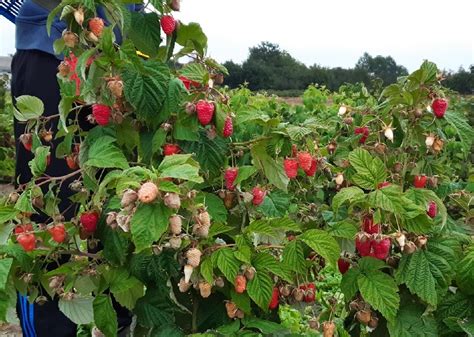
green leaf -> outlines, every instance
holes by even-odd
[[[110,297],[106,295],[98,295],[95,299],[93,303],[94,317],[94,322],[99,330],[107,337],[116,337],[117,335],[118,324],[117,321],[117,315],[112,303],[112,301]]]
[[[13,260],[12,258],[3,258],[1,259],[0,260],[0,291],[5,291],[6,287],[11,266],[12,266]]]
[[[387,326],[391,336],[404,337],[435,337],[439,336],[435,319],[430,315],[424,314],[425,308],[421,305],[414,302],[404,301],[400,306],[396,319],[388,322]]]
[[[391,185],[386,187],[376,190],[368,194],[368,202],[371,207],[376,208],[380,208],[387,211],[394,213],[403,214],[404,210],[402,200],[402,195],[400,187],[395,185]]]
[[[137,300],[144,296],[145,289],[142,283],[135,278],[134,277],[130,277],[119,286],[115,286],[111,289],[115,298],[120,305],[131,310],[134,308]]]
[[[152,57],[157,55],[158,49],[162,41],[158,15],[154,12],[146,13],[131,12],[131,24],[128,36],[135,45],[138,50]]]
[[[212,258],[208,258],[201,261],[200,266],[200,272],[205,281],[211,284],[214,282],[214,272],[213,274],[214,266],[212,260]]]
[[[288,211],[288,206],[290,203],[290,199],[289,195],[282,191],[277,190],[273,192],[268,194],[267,195],[262,204],[257,208],[267,217],[282,217],[286,215]]]
[[[457,284],[461,290],[465,293],[470,295],[474,295],[474,286],[473,288],[474,282],[474,244],[467,248],[466,254],[460,262],[459,261],[456,281],[457,279]]]
[[[4,205],[0,205],[0,224],[2,224],[6,223],[11,220],[14,219],[19,212],[19,211],[14,208],[10,206]]]
[[[68,300],[61,298],[58,304],[60,311],[73,322],[76,324],[88,324],[94,322],[94,315],[93,304],[94,298],[90,296],[82,296],[76,295],[72,300]]]
[[[273,283],[271,277],[266,273],[261,270],[257,270],[253,279],[248,282],[247,287],[247,292],[251,299],[261,308],[266,312],[272,296],[273,288]]]
[[[372,272],[359,275],[357,281],[362,297],[377,310],[381,312],[384,317],[389,321],[393,321],[395,320],[400,300],[398,293],[398,288],[393,278],[382,272]]]
[[[254,257],[252,261],[252,265],[258,270],[265,270],[278,276],[284,280],[288,282],[294,282],[291,274],[290,269],[286,264],[283,264],[269,253],[261,252]]]
[[[198,183],[203,182],[203,178],[199,176],[199,165],[196,161],[191,158],[191,155],[185,154],[181,155],[178,154],[174,155],[165,157],[158,168],[161,176],[174,178],[192,181]]]
[[[275,160],[267,154],[266,149],[266,142],[259,142],[252,147],[251,150],[252,157],[254,161],[254,165],[258,167],[262,171],[271,184],[275,185],[278,188],[286,192],[289,180],[284,170],[282,160]]]
[[[282,257],[282,261],[287,267],[296,272],[301,274],[305,273],[305,259],[303,247],[301,243],[297,240],[292,240],[287,244],[283,250]]]
[[[322,230],[316,229],[312,229],[303,233],[299,238],[312,249],[317,253],[323,257],[327,262],[335,267],[340,254],[340,249],[338,244],[336,240],[326,232]]]
[[[329,223],[328,233],[332,236],[351,240],[353,239],[359,230],[359,226],[354,223],[347,221],[339,221],[341,222],[337,222]]]
[[[15,209],[22,212],[27,212],[36,213],[36,210],[33,208],[31,200],[32,198],[32,193],[31,189],[28,189],[23,192],[20,196],[15,204]]]
[[[359,262],[358,267],[362,273],[366,273],[384,268],[386,265],[384,261],[371,257],[364,257],[359,260]]]
[[[398,283],[405,283],[410,291],[414,294],[418,295],[421,299],[430,304],[436,307],[440,295],[446,291],[454,275],[454,268],[457,257],[456,251],[450,246],[448,240],[444,238],[435,239],[431,238],[427,245],[427,249],[421,249],[410,255],[403,255],[398,269],[396,271],[395,276]]]
[[[36,119],[41,116],[44,112],[44,105],[42,101],[38,98],[34,96],[23,95],[16,98],[16,106],[14,109],[14,114],[16,119],[22,122],[25,122],[31,119]]]
[[[35,149],[35,155],[33,160],[29,162],[29,165],[32,173],[34,177],[37,177],[42,175],[45,171],[47,167],[47,158],[50,154],[50,148],[45,146],[40,146]]]
[[[386,169],[382,161],[377,157],[373,158],[367,150],[360,148],[358,148],[349,154],[349,160],[351,164],[356,170],[358,174],[355,177],[355,179],[364,185],[363,188],[368,189],[375,189],[379,183],[384,182],[387,177]]]
[[[144,120],[152,124],[155,122],[157,112],[160,111],[167,96],[170,76],[169,68],[164,64],[154,61],[148,61],[143,63],[143,70],[139,70],[129,67],[122,73],[122,77],[124,84],[124,89],[125,97],[132,105],[136,109],[136,113],[140,120]]]
[[[440,227],[444,227],[447,221],[447,216],[448,216],[446,207],[441,199],[437,195],[435,192],[427,189],[420,189],[410,188],[406,193],[407,198],[413,201],[417,204],[425,211],[427,206],[433,200],[436,204],[438,209],[438,213],[441,218],[441,222]],[[426,212],[423,213],[426,214]]]
[[[159,121],[161,122],[166,120],[171,114],[176,112],[181,109],[182,109],[183,101],[187,91],[183,83],[180,79],[176,78],[172,78],[169,83],[168,90],[168,94],[165,102],[164,109],[161,111]]]
[[[236,179],[234,183],[235,185],[239,185],[240,184],[246,180],[254,175],[257,171],[258,170],[254,167],[256,166],[240,166],[238,169],[238,174]]]
[[[294,221],[287,217],[281,218],[274,218],[255,220],[251,222],[249,226],[245,230],[245,232],[250,233],[254,233],[266,235],[272,237],[279,237],[283,233],[288,231],[292,231],[299,232],[301,231],[298,225]]]
[[[159,240],[162,234],[166,232],[168,228],[168,218],[172,215],[172,210],[168,208],[161,203],[155,203],[153,204],[140,204],[135,213],[131,221],[131,232],[133,241],[137,252],[138,252],[150,246],[155,241]]]
[[[467,155],[467,150],[469,150],[471,146],[472,142],[474,138],[474,132],[473,128],[469,124],[466,119],[461,113],[457,113],[452,111],[447,111],[444,118],[451,126],[455,128],[461,140],[462,145]]]
[[[145,296],[137,301],[135,312],[137,316],[139,324],[146,327],[156,327],[158,328],[175,322],[173,304],[169,296],[169,289],[164,286],[160,287],[153,287],[147,288]]]
[[[176,43],[182,46],[191,48],[191,50],[194,49],[202,56],[204,56],[204,52],[207,47],[207,37],[203,32],[201,26],[197,23],[190,23],[186,25],[181,23],[179,28],[177,32],[177,36]]]
[[[219,197],[214,194],[210,193],[199,193],[195,200],[196,203],[204,203],[213,221],[225,223],[227,222],[227,217],[228,213],[223,202]]]
[[[340,286],[341,290],[344,295],[346,301],[350,300],[354,297],[358,290],[358,286],[357,282],[358,278],[360,275],[360,271],[356,268],[351,268],[344,274],[343,274]]]
[[[238,293],[233,289],[231,289],[230,292],[232,302],[236,304],[236,306],[247,314],[251,314],[251,305],[250,298],[247,293],[240,294]]]
[[[240,328],[240,320],[235,320],[230,323],[217,328],[217,332],[225,336],[234,336],[234,334],[238,332]],[[204,334],[199,334],[199,336],[206,337],[202,335]],[[210,335],[213,337],[214,337],[214,335]]]
[[[282,326],[282,325],[275,322],[269,321],[254,317],[244,317],[243,321],[242,319],[242,324],[247,328],[251,328],[260,330],[263,334],[267,335],[271,335],[286,329]]]
[[[88,153],[88,158],[84,165],[100,168],[118,168],[125,169],[129,167],[128,162],[123,153],[114,143],[116,141],[115,138],[108,136],[104,136],[95,140],[90,146]]]
[[[234,284],[237,274],[240,268],[240,263],[234,255],[233,251],[229,248],[223,248],[215,252],[216,256],[216,264],[219,269],[224,275],[228,281]]]
[[[209,73],[205,67],[201,64],[192,62],[187,64],[179,71],[180,75],[181,75],[193,81],[198,82],[201,84],[205,83],[208,77],[209,77]]]
[[[354,186],[350,187],[349,187],[341,189],[334,197],[332,201],[332,206],[335,212],[339,209],[341,205],[348,201],[353,202],[362,199],[364,196],[364,191],[358,187]]]

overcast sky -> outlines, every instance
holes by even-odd
[[[196,21],[200,23],[209,39],[209,55],[221,62],[228,60],[241,62],[247,58],[249,47],[256,46],[262,41],[268,41],[279,44],[281,48],[289,52],[292,56],[308,65],[317,64],[325,66],[353,67],[361,55],[366,51],[373,55],[391,55],[397,63],[405,66],[411,71],[416,69],[425,58],[437,63],[440,68],[456,70],[462,65],[466,68],[474,62],[474,29],[472,16],[474,12],[474,0],[399,0],[395,1],[371,0],[226,0],[182,0],[181,13],[175,15],[184,22]],[[0,56],[14,52],[14,26],[5,19],[0,17]]]

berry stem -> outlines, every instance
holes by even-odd
[[[266,136],[267,137],[262,137],[247,141],[243,142],[236,142],[228,144],[235,147],[240,146],[244,147],[249,145],[263,141],[272,139],[272,137]]]

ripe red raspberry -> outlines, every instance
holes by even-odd
[[[99,214],[98,213],[94,211],[89,211],[91,212],[84,212],[80,217],[80,222],[82,226],[87,233],[93,233],[96,231],[99,218]]]
[[[430,201],[428,205],[427,215],[432,218],[435,218],[437,214],[437,205],[434,201]]]
[[[305,170],[305,174],[310,177],[313,177],[315,174],[317,170],[318,164],[318,162],[316,158],[312,158],[311,165],[311,166],[309,170]]]
[[[204,126],[208,125],[211,122],[214,115],[215,106],[212,102],[208,102],[204,100],[199,100],[196,104],[196,111],[198,119],[201,125]]]
[[[414,178],[413,184],[415,188],[424,188],[426,184],[427,180],[427,177],[424,175],[416,175]]]
[[[22,134],[19,138],[20,142],[22,143],[24,147],[27,151],[31,151],[32,150],[33,138],[31,134],[29,133],[24,133],[26,134]]]
[[[30,233],[23,233],[18,235],[17,240],[18,242],[26,252],[29,252],[34,250],[36,245],[36,238],[34,234]]]
[[[288,158],[284,160],[284,169],[289,179],[293,179],[296,178],[298,171],[298,162],[296,159],[292,158]]]
[[[181,150],[179,146],[180,145],[174,144],[165,144],[163,147],[163,154],[166,156],[177,154],[178,154],[182,151]]]
[[[443,118],[447,109],[448,105],[448,102],[444,99],[435,99],[432,103],[432,107],[434,115],[438,118]]]
[[[49,233],[50,233],[54,241],[58,243],[63,243],[66,237],[66,231],[64,225],[65,224],[60,223],[49,229]]]
[[[372,241],[371,237],[364,233],[361,233],[356,236],[356,240],[355,243],[356,249],[362,257],[367,256],[369,256],[371,251]]]
[[[196,88],[200,86],[200,83],[196,81],[194,81],[184,76],[179,76],[178,78],[182,81],[187,90],[188,90],[192,87]]]
[[[247,280],[246,280],[245,276],[241,275],[237,275],[235,279],[235,291],[240,294],[244,292],[246,289],[246,284]]]
[[[272,296],[271,300],[269,304],[269,309],[272,310],[278,307],[279,303],[279,298],[280,294],[278,286],[273,288]]]
[[[311,303],[315,301],[316,289],[315,285],[312,283],[307,283],[309,284],[304,284],[299,287],[300,289],[304,291],[304,301],[307,303]]]
[[[299,152],[297,155],[298,162],[300,167],[305,171],[309,170],[311,167],[312,163],[312,159],[313,159],[310,153],[306,152]]]
[[[364,144],[366,141],[369,135],[369,128],[367,127],[358,127],[360,128],[355,128],[355,134],[357,135],[362,134],[362,136],[359,140],[360,145],[361,144]]]
[[[152,182],[147,182],[142,185],[138,191],[138,199],[143,203],[150,203],[154,201],[157,197],[159,192],[157,186]]]
[[[257,186],[253,188],[252,193],[253,197],[252,201],[253,205],[257,206],[261,204],[262,204],[266,195],[266,191],[261,188]]]
[[[390,186],[391,184],[390,182],[384,181],[386,182],[379,183],[377,187],[378,189],[382,189],[382,188]]]
[[[227,116],[225,122],[224,121],[223,136],[226,138],[232,136],[233,132],[233,121],[231,116]]]
[[[233,191],[235,188],[234,182],[238,175],[238,168],[236,167],[229,167],[231,168],[227,168],[224,174],[225,185],[228,190]]]
[[[104,22],[101,18],[97,17],[95,17],[90,20],[88,24],[89,25],[89,29],[96,37],[100,37],[102,33],[104,26]]]
[[[66,162],[68,167],[72,170],[76,170],[78,167],[77,159],[77,155],[75,154],[71,154],[66,157]]]
[[[374,224],[373,216],[371,215],[365,215],[362,221],[362,230],[367,233],[370,234],[379,234],[381,229],[379,224]]]
[[[16,226],[14,230],[15,235],[17,235],[25,233],[33,232],[33,228],[32,224],[28,223],[30,224],[20,225]]]
[[[172,35],[176,27],[176,22],[174,18],[170,15],[165,15],[161,17],[160,22],[163,31],[167,36]]]
[[[338,264],[338,268],[341,274],[345,274],[350,267],[351,264],[350,263],[347,259],[343,258],[339,258],[337,262]]]
[[[385,260],[388,256],[391,247],[391,243],[390,238],[386,237],[385,237],[381,239],[377,239],[373,241],[372,242],[372,250],[370,254],[370,256],[372,256],[378,259]]]
[[[110,107],[102,104],[94,104],[92,107],[92,114],[95,120],[99,125],[104,126],[108,124],[111,116],[111,111]]]

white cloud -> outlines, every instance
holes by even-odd
[[[396,61],[412,70],[416,69],[425,58],[437,63],[441,68],[456,69],[461,65],[467,67],[474,62],[474,45],[471,15],[474,11],[474,2],[469,0],[452,0],[448,2],[439,0],[400,0],[396,1],[370,0],[328,0],[324,1],[308,0],[182,0],[182,13],[175,14],[184,22],[196,21],[201,24],[209,39],[209,54],[221,62],[232,59],[237,62],[243,61],[248,55],[248,48],[256,45],[262,41],[270,41],[278,44],[296,58],[309,65],[316,63],[326,66],[352,67],[365,50],[373,55],[391,55]],[[14,27],[5,20],[0,18],[0,55],[14,51]]]

